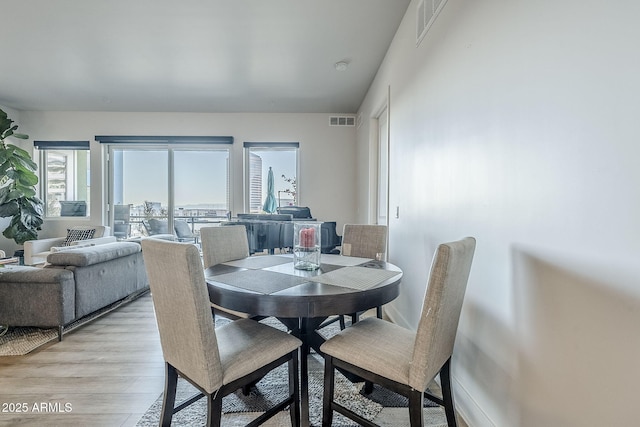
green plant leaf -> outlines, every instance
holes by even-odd
[[[28,139],[27,135],[15,132],[18,127],[0,108],[0,186],[0,217],[11,217],[10,225],[3,231],[3,235],[21,245],[26,241],[37,239],[37,234],[43,223],[43,205],[41,200],[35,197],[36,191],[35,187],[38,183],[37,166],[28,152],[15,145],[6,143],[5,139],[10,136],[22,139]]]
[[[23,173],[19,174],[18,179],[20,183],[21,184],[25,186],[35,186],[38,182],[38,178],[35,174],[31,173]]]
[[[27,229],[35,229],[39,228],[42,224],[42,220],[37,215],[27,211],[23,210],[21,213],[21,219],[23,226]]]
[[[0,217],[12,217],[20,212],[19,206],[18,202],[14,200],[10,200],[10,201],[0,204]]]
[[[14,155],[16,155],[20,157],[21,158],[30,160],[31,158],[30,154],[25,150],[15,145],[9,143],[8,148],[8,149],[12,151]]]
[[[16,130],[18,126],[16,125],[13,126],[5,130],[2,135],[2,139],[5,139],[14,134],[14,130]],[[11,122],[13,122],[12,120]]]
[[[19,186],[19,190],[21,193],[21,198],[26,198],[33,197],[37,194],[36,193],[35,189],[32,187]]]
[[[3,204],[9,200],[9,195],[10,189],[7,187],[4,187],[0,188],[0,205]]]

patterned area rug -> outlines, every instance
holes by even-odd
[[[245,396],[239,391],[223,398],[223,414],[240,414],[263,411],[287,397],[288,387],[287,365],[285,364],[270,373],[257,383],[249,395]],[[376,387],[370,396],[362,394],[364,383],[352,383],[339,373],[336,373],[335,394],[336,400],[370,420],[376,419],[385,407],[407,407],[406,400],[395,393]],[[322,357],[314,353],[308,359],[309,375],[309,383],[310,421],[313,426],[321,426],[324,363]],[[206,400],[202,399],[173,416],[172,425],[189,427],[204,426],[206,418]],[[154,427],[158,425],[162,403],[162,393],[154,404],[150,407],[138,423],[137,427]],[[183,379],[179,379],[177,391],[176,405],[196,394],[197,390]],[[332,426],[341,427],[355,426],[354,422],[335,412]],[[338,332],[338,324],[322,329],[322,336],[331,336]],[[276,319],[270,318],[261,321],[283,330],[284,328]],[[441,425],[443,411],[438,408],[436,418],[439,422],[425,425]],[[425,399],[425,408],[439,405]],[[282,419],[284,425],[289,425],[288,415]],[[217,326],[227,320],[221,319],[216,322]]]
[[[262,412],[276,403],[286,398],[288,390],[286,363],[270,373],[257,383],[248,396],[244,396],[240,391],[225,397],[223,401],[223,413]],[[336,377],[336,396],[342,403],[365,415],[367,419],[373,420],[382,409],[382,405],[373,402],[360,395],[359,391],[363,384],[353,384],[339,374]],[[317,355],[309,357],[309,382],[310,420],[313,425],[321,425],[322,392],[323,388],[322,383],[323,364]],[[173,416],[172,425],[188,427],[204,426],[206,415],[206,402],[204,398]],[[136,427],[154,427],[158,425],[160,412],[162,405],[162,394],[158,399],[149,409],[138,423]],[[197,390],[184,380],[180,379],[178,385],[176,403],[177,404],[196,394]],[[333,426],[352,426],[354,423],[336,413]]]
[[[8,331],[4,335],[0,336],[0,356],[19,356],[27,354],[31,352],[50,341],[58,339],[58,328],[13,327],[9,327]],[[141,293],[131,295],[126,298],[116,302],[98,311],[88,315],[72,323],[64,328],[65,334],[72,330],[81,326],[92,320],[97,318],[149,292],[145,291]]]

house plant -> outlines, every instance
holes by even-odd
[[[36,195],[36,186],[38,182],[38,177],[36,173],[37,166],[28,152],[6,141],[11,136],[21,139],[28,139],[27,135],[16,133],[18,126],[14,125],[14,121],[8,118],[7,113],[0,109],[0,218],[10,217],[11,221],[3,233],[6,238],[14,240],[18,245],[22,245],[25,241],[37,239],[37,233],[41,228],[43,221],[43,203]]]

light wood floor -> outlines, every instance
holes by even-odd
[[[117,427],[134,426],[162,392],[164,383],[164,366],[151,298],[148,294],[64,336],[64,341],[51,343],[26,356],[0,357],[0,426],[60,426],[81,427],[94,426]],[[397,426],[399,420],[394,412],[386,413],[387,422],[380,421],[383,425]],[[290,425],[287,416],[269,422],[268,426]],[[460,419],[460,427],[467,427]],[[233,425],[242,420],[236,419]]]
[[[25,356],[13,357],[0,357],[0,426],[134,426],[162,391],[164,380],[164,365],[150,295],[138,299],[64,336],[63,342],[56,342]],[[15,403],[27,408],[27,413],[19,413]],[[40,408],[47,412],[35,412]]]

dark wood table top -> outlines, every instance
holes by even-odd
[[[298,270],[294,268],[292,255],[279,255],[255,256],[210,267],[205,272],[211,302],[226,308],[259,316],[272,316],[284,318],[325,318],[332,315],[349,314],[366,310],[389,302],[398,296],[402,272],[398,267],[390,263],[363,258],[347,257],[338,255],[322,254],[320,269],[312,271]]]

